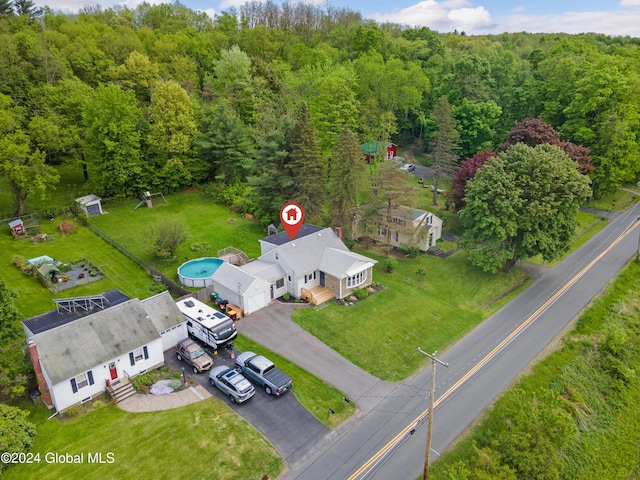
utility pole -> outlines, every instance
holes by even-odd
[[[434,404],[435,388],[436,362],[448,368],[449,364],[441,361],[436,358],[437,352],[435,350],[433,354],[428,354],[418,347],[418,351],[422,354],[430,358],[432,362],[432,375],[430,384],[429,407],[428,430],[426,444],[426,450],[424,466],[423,480],[428,480],[429,476],[429,470],[431,446],[433,423],[433,416]]]

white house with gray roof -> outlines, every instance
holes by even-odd
[[[43,401],[50,408],[62,411],[78,403],[83,403],[104,392],[107,385],[123,377],[133,377],[164,364],[164,350],[178,335],[171,334],[185,322],[183,316],[167,292],[144,300],[130,299],[115,289],[100,296],[71,299],[57,299],[58,310],[23,321],[31,358]],[[187,336],[185,330],[180,335],[180,339]]]
[[[357,289],[369,286],[372,282],[372,273],[375,260],[350,251],[332,229],[319,227],[311,224],[304,224],[293,240],[284,232],[260,239],[261,255],[258,259],[241,266],[226,265],[224,270],[220,267],[213,276],[213,285],[217,293],[232,303],[243,308],[247,314],[265,306],[273,300],[287,293],[296,298],[304,297],[315,303],[319,298],[316,294],[322,292],[324,299],[336,297],[340,299],[344,298]]]

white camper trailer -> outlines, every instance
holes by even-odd
[[[232,319],[228,316],[214,309],[194,298],[188,298],[177,301],[177,306],[187,319],[187,330],[190,336],[203,342],[215,350],[233,341],[237,336],[237,331]]]

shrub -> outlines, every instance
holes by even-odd
[[[64,412],[64,416],[68,418],[74,418],[79,416],[84,413],[84,409],[82,405],[81,404],[77,404],[70,407],[66,410]]]
[[[361,300],[367,298],[369,294],[369,292],[368,288],[361,288],[354,291],[353,294],[358,300]]]
[[[190,244],[190,250],[196,252],[204,252],[212,249],[211,245],[205,242],[195,242]]]
[[[174,379],[175,380],[171,380],[168,384],[173,390],[179,390],[181,386],[181,382],[180,380]]]
[[[385,269],[388,273],[392,273],[395,268],[399,265],[398,261],[394,258],[387,258],[385,261]]]
[[[146,374],[141,374],[131,380],[132,385],[139,390],[146,390],[142,387],[147,387],[151,386],[154,382],[154,377],[149,373],[144,373]]]
[[[74,222],[70,221],[63,221],[58,227],[59,231],[64,235],[66,235],[74,232],[76,228]]]
[[[344,239],[343,242],[348,249],[351,250],[353,249],[356,243],[355,240],[351,239]]]
[[[35,276],[38,268],[34,265],[28,265],[26,260],[24,256],[18,255],[14,255],[12,258],[14,265],[24,274],[28,276]]]
[[[289,301],[290,299],[290,295],[287,293],[286,293],[282,296],[285,301]]]

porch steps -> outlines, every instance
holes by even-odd
[[[135,389],[128,378],[124,377],[125,378],[120,378],[113,381],[108,388],[108,390],[112,398],[114,398],[117,403],[136,394],[136,390]]]
[[[328,301],[335,297],[334,293],[329,289],[325,287],[320,286],[316,286],[309,290],[306,289],[302,289],[302,297],[307,301],[316,306]]]

